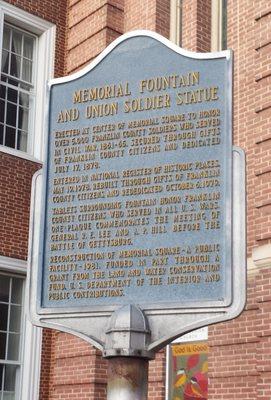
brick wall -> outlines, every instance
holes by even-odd
[[[211,0],[183,0],[182,3],[182,47],[191,51],[200,52],[206,52],[210,51],[211,45]]]
[[[264,1],[258,1],[256,7],[254,2],[246,0],[235,1],[228,0],[228,47],[234,49],[234,142],[245,149],[247,161],[247,189],[248,213],[247,217],[248,235],[248,256],[250,257],[253,249],[270,243],[271,193],[270,189],[271,175],[271,132],[270,128],[271,108],[270,83],[271,69],[271,59],[270,55],[271,43],[271,3]],[[210,372],[210,400],[224,400],[245,399],[270,400],[271,359],[270,348],[271,335],[270,326],[271,317],[270,313],[271,305],[271,282],[270,263],[263,265],[252,264],[254,268],[248,273],[248,302],[245,310],[239,318],[231,322],[217,325],[209,329],[210,335],[211,354],[209,358]]]
[[[94,0],[96,1],[84,0],[78,1],[70,0],[68,4],[68,28],[67,51],[67,68],[66,72],[69,74],[79,70],[86,65],[105,49],[112,41],[125,32],[138,29],[146,29],[155,31],[169,38],[169,24],[170,0],[135,1],[127,0]]]
[[[270,52],[271,48],[271,6],[269,2],[259,1],[259,8],[253,8],[253,12],[252,16],[255,29],[255,34],[253,40],[253,52],[255,68],[254,74],[255,88],[255,102],[253,120],[251,124],[251,133],[254,138],[255,148],[255,160],[257,160],[254,171],[255,177],[255,221],[254,225],[255,229],[255,238],[257,245],[262,245],[271,241],[271,192],[270,188],[271,176],[271,96],[270,92],[271,80]]]
[[[43,329],[42,336],[42,350],[41,354],[42,366],[40,373],[40,399],[45,400],[49,400],[50,393],[52,392],[52,385],[50,377],[51,375],[51,363],[54,358],[52,343],[53,343],[53,338],[55,334],[55,331],[47,329]]]
[[[68,17],[67,21],[68,27],[67,54],[66,53],[67,73],[69,74],[78,70],[87,64],[99,54],[114,40],[123,33],[124,0],[83,0],[79,1],[73,0],[69,0],[68,5]]]
[[[169,36],[169,28],[170,6],[170,0],[147,0],[149,1],[141,0],[136,1],[130,0],[126,0],[125,3],[125,23],[124,21],[125,32],[141,29],[154,31],[168,38]]]
[[[228,47],[234,49],[234,86],[234,142],[244,148],[246,152],[247,164],[248,218],[248,255],[250,255],[253,247],[263,245],[270,242],[271,236],[270,224],[271,212],[271,195],[269,183],[271,176],[271,132],[270,128],[271,116],[271,98],[270,91],[271,77],[270,60],[271,38],[270,32],[271,22],[271,6],[264,1],[259,1],[256,8],[251,1],[228,1]]]
[[[148,400],[165,400],[165,391],[166,369],[166,351],[162,348],[156,355],[155,359],[149,363],[149,373],[148,396]]]
[[[45,347],[45,355],[50,364],[43,363],[45,369],[42,369],[42,378],[45,384],[41,386],[40,395],[40,400],[66,400],[70,398],[78,400],[93,399],[106,399],[106,392],[107,362],[101,356],[100,351],[90,345],[86,342],[78,339],[77,337],[64,333],[55,331],[51,331],[51,338],[50,347]],[[47,358],[50,353],[50,360]]]
[[[235,85],[234,94],[234,102],[235,106],[234,115],[234,142],[244,148],[246,152],[248,192],[248,247],[249,254],[255,243],[255,220],[257,211],[255,205],[255,190],[256,186],[255,167],[255,140],[256,132],[253,126],[256,117],[255,110],[255,70],[254,65],[255,57],[254,53],[255,29],[254,11],[253,7],[247,7],[247,2],[243,1],[239,2],[238,5],[234,1],[230,1],[228,8],[228,25],[229,29],[228,42],[228,46],[234,50],[234,55],[235,59],[234,66],[234,81]]]
[[[210,379],[209,390],[209,400],[253,399],[258,400],[270,400],[270,385],[271,369],[270,365],[271,353],[270,349],[271,335],[270,324],[271,316],[270,312],[271,308],[271,274],[269,265],[255,270],[249,274],[248,289],[248,300],[246,308],[240,317],[232,321],[214,326],[209,329],[209,343],[210,347],[209,364],[209,375]]]
[[[26,260],[28,248],[28,235],[29,221],[30,201],[31,183],[33,174],[41,167],[37,164],[0,152],[0,238],[0,254],[4,256]]]

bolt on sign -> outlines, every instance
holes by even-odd
[[[230,51],[212,54],[198,54],[184,51],[155,33],[139,31],[124,35],[108,47],[93,63],[74,75],[51,81],[49,91],[47,160],[42,175],[35,178],[36,213],[33,218],[32,262],[39,267],[33,270],[30,283],[32,319],[38,324],[75,332],[102,347],[104,326],[114,310],[128,304],[136,304],[143,310],[149,321],[154,348],[183,332],[208,323],[231,318],[241,312],[244,304],[244,276],[245,256],[244,233],[244,157],[240,149],[232,147],[232,55]],[[87,318],[95,318],[95,331],[88,327]]]

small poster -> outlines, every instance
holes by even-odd
[[[194,343],[176,344],[172,344],[170,347],[170,360],[168,400],[207,400],[208,386],[208,362],[207,358],[208,350],[208,344],[205,342],[192,342]]]

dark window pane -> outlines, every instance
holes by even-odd
[[[11,305],[10,312],[10,320],[9,331],[11,332],[15,332],[19,333],[20,332],[21,318],[21,306],[13,305]]]
[[[6,351],[6,344],[7,334],[2,332],[0,332],[0,359],[4,360],[5,359]]]
[[[3,145],[3,141],[4,127],[1,123],[0,125],[0,144]]]
[[[5,99],[6,93],[6,86],[4,85],[0,85],[0,98]]]
[[[28,138],[27,132],[21,131],[19,129],[18,133],[17,148],[17,149],[23,151],[27,152],[27,136]]]
[[[9,50],[10,48],[10,33],[11,31],[9,27],[5,26],[4,28],[3,35],[3,48]]]
[[[9,295],[10,279],[9,277],[4,275],[0,275],[0,301],[3,302],[9,302]]]
[[[19,351],[20,335],[15,333],[10,333],[8,336],[8,350],[7,359],[10,360],[14,361],[18,361],[19,357]]]
[[[5,368],[4,388],[4,391],[15,391],[16,377],[16,373],[18,366],[14,365],[6,365]]]
[[[1,392],[3,380],[3,372],[4,368],[3,364],[0,364],[0,394]]]
[[[4,123],[5,109],[5,104],[4,100],[0,100],[0,122]]]
[[[14,76],[18,78],[20,78],[21,64],[21,57],[13,54],[11,54],[10,59],[11,59],[10,68],[10,75]]]
[[[17,54],[17,55],[21,55],[22,53],[22,34],[19,32],[15,30],[13,30],[12,39],[11,51]]]
[[[16,130],[12,128],[6,127],[6,134],[5,141],[5,145],[12,148],[15,148],[15,142],[16,134]]]
[[[13,86],[17,87],[18,85],[18,81],[13,79],[14,78],[7,78],[7,83]]]
[[[1,70],[0,83],[0,145],[18,149],[22,151],[27,151],[29,122],[29,118],[30,92],[32,88],[33,72],[33,62],[36,38],[18,28],[11,26],[8,23],[3,26],[2,30],[3,34],[2,39],[2,50],[0,56]],[[22,89],[25,93],[20,92]],[[4,86],[5,82],[8,86]]]
[[[22,73],[22,80],[29,82],[33,81],[32,80],[32,61],[31,61],[24,59],[23,58]]]
[[[15,88],[15,90],[10,88],[8,88],[8,92],[7,97],[8,101],[15,103],[17,103],[18,92]]]
[[[7,103],[7,108],[6,123],[11,126],[16,127],[17,108],[17,106],[15,104],[11,103]]]
[[[32,60],[33,58],[33,57],[34,39],[32,37],[24,36],[24,49],[23,53],[24,57],[25,57]]]
[[[18,278],[12,278],[12,288],[11,299],[11,303],[20,304],[22,304],[22,296],[23,280]]]
[[[1,71],[5,73],[9,73],[9,53],[5,50],[3,50],[2,53],[2,58]]]
[[[0,303],[0,330],[3,331],[7,331],[8,312],[8,306],[9,305]]]

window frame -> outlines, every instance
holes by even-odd
[[[211,7],[211,51],[214,52],[225,50],[227,50],[223,48],[223,36],[224,22],[224,18],[225,16],[223,7],[224,5],[224,1],[222,0],[212,0]],[[227,19],[227,14],[226,17]]]
[[[39,72],[34,76],[36,97],[34,109],[32,111],[32,125],[30,121],[30,129],[28,143],[29,148],[26,152],[0,145],[0,151],[22,158],[37,162],[43,162],[45,154],[46,122],[47,86],[47,82],[53,77],[54,65],[54,54],[56,29],[55,25],[31,14],[12,5],[6,3],[0,0],[0,56],[2,51],[3,29],[4,21],[20,29],[28,31],[37,36],[36,65],[35,70]],[[1,67],[1,56],[0,58],[0,69]]]
[[[170,40],[178,46],[182,46],[182,6],[183,0],[170,0]]]
[[[9,272],[0,270],[0,280],[1,276],[5,276],[9,279],[20,279],[22,284],[22,297],[21,302],[20,325],[20,330],[18,360],[14,360],[8,359],[1,359],[1,364],[7,366],[14,366],[19,367],[19,373],[16,372],[15,385],[15,390],[16,400],[19,399],[19,396],[21,384],[22,359],[22,346],[23,326],[24,328],[23,319],[24,309],[25,287],[25,280],[23,276],[19,274]],[[7,338],[10,333],[9,325],[10,321],[10,310],[8,315]],[[12,305],[11,297],[7,303],[9,310]],[[0,387],[0,395],[2,393]],[[10,292],[8,296],[10,297]]]
[[[26,314],[27,308],[28,294],[26,290],[26,282],[27,262],[22,260],[1,256],[0,257],[0,272],[10,277],[15,277],[23,279],[23,293],[22,304],[21,327],[20,350],[20,359],[17,363],[21,368],[18,387],[18,393],[16,393],[16,399],[25,400],[37,400],[39,397],[39,391],[40,369],[41,359],[42,337],[42,329],[33,326],[28,319]]]
[[[32,70],[32,77],[31,82],[26,82],[21,79],[21,77],[17,78],[16,76],[15,78],[9,73],[1,72],[5,78],[17,81],[18,85],[17,89],[13,89],[20,95],[21,90],[19,87],[20,82],[29,86],[29,90],[24,90],[25,93],[28,93],[29,99],[29,110],[33,109],[29,114],[28,118],[27,141],[27,151],[22,150],[15,148],[12,150],[19,150],[26,154],[31,147],[31,134],[34,130],[34,114],[36,99],[37,94],[35,88],[36,88],[37,74],[37,45],[38,37],[33,33],[12,24],[5,20],[4,22],[3,31],[6,27],[14,32],[17,31],[23,34],[26,34],[34,39],[33,48],[33,61],[34,67]],[[1,81],[1,83],[4,87],[8,88],[10,84]],[[15,144],[17,143],[18,137],[18,132],[16,126],[16,133]],[[16,111],[18,115],[18,102],[17,100]],[[8,126],[7,121],[4,121],[4,125],[6,125],[6,130]],[[6,147],[11,148],[11,147],[4,145],[2,146]],[[7,104],[10,101],[6,100]]]

